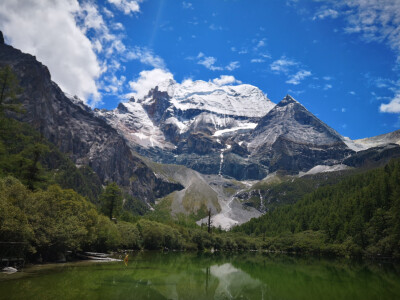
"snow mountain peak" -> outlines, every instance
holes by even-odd
[[[294,103],[301,104],[290,95],[288,94],[277,104],[281,106],[287,105],[291,103]]]

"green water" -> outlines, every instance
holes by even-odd
[[[147,253],[134,254],[126,267],[123,262],[100,263],[92,262],[81,262],[65,264],[35,266],[14,274],[0,274],[0,299],[308,299],[400,299],[400,266],[389,264],[365,263],[357,263],[346,260],[327,260],[296,258],[285,256],[273,256],[251,253],[239,255],[180,253]]]

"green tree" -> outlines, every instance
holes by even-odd
[[[40,143],[35,143],[26,147],[20,154],[21,159],[20,162],[20,167],[21,177],[26,183],[29,189],[34,190],[36,189],[38,184],[46,181],[43,174],[44,172],[43,168],[40,162],[40,160],[44,155],[50,151],[49,147],[47,145]]]
[[[103,213],[111,219],[115,216],[118,215],[122,207],[122,199],[123,201],[122,193],[120,189],[117,184],[113,182],[113,183],[108,184],[103,192],[100,197],[101,209]]]
[[[17,102],[17,98],[18,94],[22,91],[19,85],[18,79],[16,75],[10,66],[6,65],[5,67],[0,68],[0,117],[2,117],[6,110],[17,112],[21,112],[21,105]]]

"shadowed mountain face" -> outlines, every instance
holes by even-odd
[[[77,165],[89,165],[99,176],[103,182],[112,181],[116,182],[132,195],[140,198],[151,203],[157,197],[165,195],[183,186],[158,179],[154,174],[141,160],[134,156],[131,149],[127,145],[125,140],[110,126],[103,120],[98,118],[93,114],[92,110],[81,103],[69,99],[51,79],[48,69],[29,54],[25,54],[10,46],[0,43],[0,67],[9,65],[17,75],[22,89],[20,97],[26,112],[20,115],[14,116],[22,121],[29,123],[51,142],[55,144],[61,151],[68,154]]]
[[[343,159],[352,153],[352,152],[343,141],[342,136],[317,118],[307,110],[298,102],[288,95],[279,103],[266,115],[260,120],[257,126],[248,138],[248,149],[253,157],[262,164],[269,167],[269,171],[273,172],[277,170],[285,170],[291,173],[295,173],[308,170],[317,165],[331,165],[341,163]]]

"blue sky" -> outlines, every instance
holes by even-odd
[[[157,69],[180,82],[185,79],[209,81],[224,75],[230,75],[239,81],[257,86],[274,102],[279,102],[286,94],[290,94],[323,121],[345,136],[355,139],[386,133],[400,128],[400,58],[400,0],[318,0],[223,1],[219,0],[179,1],[153,0],[137,1],[123,0],[85,1],[68,0],[66,4],[52,6],[45,0],[40,1],[28,0],[34,4],[28,8],[25,1],[24,8],[36,25],[26,23],[21,26],[21,13],[18,9],[18,1],[5,0],[5,4],[0,4],[0,11],[7,12],[7,20],[0,21],[0,26],[8,42],[34,54],[49,67],[54,79],[66,91],[86,99],[88,103],[100,108],[112,109],[128,94],[135,92],[135,83],[144,78],[143,71]],[[39,37],[44,45],[60,45],[60,53],[50,54],[36,41]],[[58,21],[47,20],[41,25],[42,14],[59,14]],[[48,32],[48,37],[36,36],[31,26],[40,26],[37,31]],[[75,43],[82,49],[81,54],[67,48]],[[60,36],[66,35],[70,42],[66,46]],[[68,64],[61,69],[60,58]],[[20,33],[22,26],[28,28]]]

